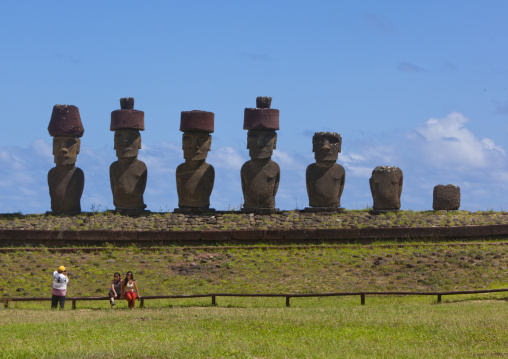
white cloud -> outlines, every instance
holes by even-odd
[[[242,156],[239,151],[229,146],[225,146],[214,149],[209,153],[207,161],[215,167],[220,168],[235,170],[240,170],[242,165],[248,160]]]
[[[52,150],[52,145],[42,139],[36,139],[31,145],[31,147],[35,150],[36,154],[42,157],[52,158],[52,154],[53,148]]]
[[[440,119],[432,118],[427,121],[408,136],[421,154],[428,166],[455,170],[487,168],[496,165],[500,165],[505,159],[505,151],[488,138],[478,139],[465,125],[469,120],[460,113],[454,112],[445,117]]]
[[[305,169],[306,165],[302,163],[293,156],[291,155],[287,152],[279,150],[275,150],[273,154],[272,159],[273,161],[277,162],[282,169],[301,170]]]
[[[339,156],[338,162],[343,165],[346,170],[347,178],[349,177],[370,178],[373,168],[366,166],[367,162],[367,158],[363,155],[358,153],[354,153],[344,154],[342,152]],[[370,160],[372,163],[372,157]]]
[[[0,151],[0,161],[3,162],[4,166],[9,166],[13,168],[18,170],[22,170],[26,168],[26,161],[15,149],[11,148],[5,148]]]

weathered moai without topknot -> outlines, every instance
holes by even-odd
[[[341,151],[342,138],[339,133],[329,132],[316,132],[313,137],[312,141],[316,162],[308,166],[306,172],[306,183],[310,208],[306,208],[304,212],[318,212],[341,211],[344,209],[339,209],[340,205],[340,200],[345,184],[345,171],[343,167],[336,163],[338,155]]]
[[[445,185],[438,185],[434,187],[433,194],[433,210],[458,210],[460,206],[460,187],[451,184]]]
[[[401,169],[397,167],[383,166],[378,166],[373,170],[372,175],[369,181],[372,195],[373,197],[373,207],[374,211],[392,211],[399,210],[401,206],[400,197],[401,197],[403,182],[403,174]]]

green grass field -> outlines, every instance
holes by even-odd
[[[436,296],[381,297],[367,296],[366,306],[361,306],[359,297],[291,298],[291,307],[285,308],[285,298],[242,298],[218,297],[218,307],[212,307],[210,298],[147,300],[143,309],[127,310],[125,301],[119,300],[112,311],[106,301],[78,301],[78,310],[71,310],[69,301],[64,311],[51,311],[49,302],[9,302],[9,309],[0,309],[0,358],[356,358],[361,357],[384,358],[491,358],[508,357],[508,292],[492,294],[445,296],[442,304],[436,304]],[[189,248],[169,247],[145,249],[135,247],[95,249],[90,252],[54,253],[47,249],[23,248],[0,254],[0,297],[50,297],[52,271],[62,264],[68,266],[70,278],[68,296],[106,296],[113,272],[134,271],[142,295],[220,293],[314,293],[352,291],[435,291],[508,288],[508,247],[504,240],[477,243],[412,243],[330,246],[314,246],[210,248]]]
[[[16,303],[16,309],[0,310],[0,357],[5,358],[250,358],[476,358],[495,358],[508,356],[508,306],[505,300],[496,300],[484,295],[483,300],[469,300],[434,305],[434,299],[418,297],[395,297],[369,298],[366,306],[360,306],[355,298],[294,299],[291,308],[285,308],[279,299],[221,299],[219,307],[199,306],[205,304],[203,300],[155,301],[146,308],[129,311],[121,304],[118,309],[87,309],[51,311],[34,304]],[[25,305],[31,309],[21,309]]]

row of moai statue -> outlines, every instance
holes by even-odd
[[[250,158],[241,168],[241,184],[244,197],[244,207],[240,210],[247,213],[270,214],[279,212],[275,207],[275,199],[280,179],[280,166],[271,159],[276,146],[279,123],[279,110],[271,108],[271,97],[257,97],[256,108],[245,108],[243,129],[247,131],[247,146]],[[118,160],[110,165],[110,180],[114,206],[117,211],[127,214],[141,214],[146,208],[143,197],[147,181],[147,166],[137,158],[141,143],[140,131],[144,131],[144,111],[134,110],[134,98],[121,98],[121,109],[112,112],[110,130],[114,132],[114,147]],[[210,212],[210,198],[214,185],[215,175],[213,166],[206,162],[207,155],[211,148],[212,134],[214,130],[214,113],[196,110],[181,112],[182,149],[185,162],[176,168],[176,179],[179,207],[174,210],[180,213]],[[78,108],[71,105],[54,105],[48,131],[53,138],[53,153],[56,166],[49,171],[48,180],[52,213],[77,213],[81,212],[80,201],[84,186],[84,173],[75,165],[80,149],[80,139],[84,132]],[[341,151],[342,139],[338,133],[328,132],[315,132],[312,142],[316,162],[308,166],[306,172],[306,183],[310,206],[304,210],[310,212],[341,211],[340,201],[344,188],[346,175],[343,166],[337,163],[338,155]],[[371,174],[370,185],[375,211],[392,211],[400,209],[400,197],[402,192],[403,174],[399,167],[376,167]],[[446,186],[438,185],[434,190],[434,209],[454,210],[460,207],[460,188],[450,185]]]

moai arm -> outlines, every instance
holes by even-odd
[[[51,172],[55,170],[53,167],[48,173],[47,179],[48,183],[50,198],[54,197],[53,196],[52,190],[53,186],[52,181],[53,175],[52,177]]]
[[[207,194],[208,199],[211,195],[214,185],[215,176],[215,172],[213,166],[210,165],[208,169],[209,172],[210,170],[210,185]]]
[[[345,183],[345,179],[346,175],[344,170],[344,175],[343,175],[339,185],[339,197],[338,195],[339,201],[341,197],[344,189]]]
[[[278,169],[274,185],[274,191],[273,193],[274,199],[278,190],[280,179],[280,170],[278,165],[277,164],[277,169]]]
[[[310,175],[309,171],[310,165],[309,165],[306,170],[306,187],[309,199],[310,199],[311,192],[310,191]]]
[[[242,193],[244,197],[244,201],[245,201],[245,197],[246,185],[244,175],[244,169],[245,163],[242,167],[241,172],[241,181]]]
[[[84,183],[85,179],[83,171],[80,168],[76,168],[75,174],[77,181],[78,184],[77,193],[79,193],[79,196],[77,196],[77,200],[79,204],[84,188]]]
[[[140,177],[137,185],[138,189],[137,193],[139,193],[143,194],[145,190],[147,181],[147,170],[146,166],[142,161],[141,163],[143,164],[144,168],[144,170]]]
[[[403,174],[401,170],[401,174],[399,183],[398,198],[400,199],[402,191],[403,183]]]
[[[109,170],[110,176],[110,181],[111,191],[113,195],[113,201],[114,199],[114,189],[115,185],[114,183],[113,168],[114,163],[110,165],[110,172]]]

